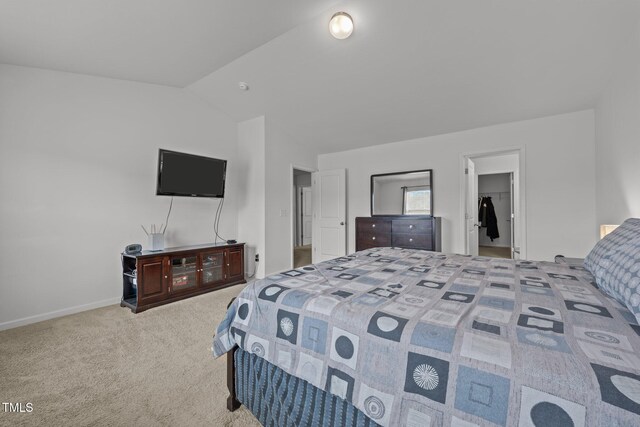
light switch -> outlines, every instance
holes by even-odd
[[[288,213],[287,210],[288,209],[281,209],[280,212],[280,216],[282,217],[286,217]]]

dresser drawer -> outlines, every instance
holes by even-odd
[[[392,243],[394,247],[409,248],[422,249],[429,250],[433,250],[431,234],[401,233],[394,233],[393,236]]]
[[[363,233],[369,233],[374,232],[378,234],[391,234],[392,225],[390,220],[386,220],[373,218],[360,218],[360,217],[356,219],[356,228],[358,234]]]
[[[400,219],[396,220],[392,220],[392,230],[393,234],[400,233],[430,233],[432,230],[432,224],[430,220],[420,219]]]
[[[357,241],[359,247],[364,246],[378,247],[381,246],[391,246],[392,240],[390,234],[386,234],[382,233],[373,232],[366,234],[359,234]]]
[[[382,245],[372,244],[368,243],[370,242],[360,242],[360,240],[358,244],[356,247],[356,251],[361,251],[373,248],[379,247]]]

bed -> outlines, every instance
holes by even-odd
[[[380,425],[384,426],[569,425],[640,426],[640,325],[625,305],[601,292],[593,275],[581,266],[547,262],[517,261],[394,248],[373,248],[329,261],[276,274],[248,285],[230,305],[225,318],[218,327],[213,342],[214,357],[228,353],[230,399],[228,409],[234,409],[241,403],[247,406],[263,425]]]

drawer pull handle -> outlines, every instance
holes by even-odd
[[[372,236],[372,240],[376,240],[376,239],[375,235],[373,238]]]
[[[414,225],[410,224],[412,225],[409,225],[409,229],[413,229]]]
[[[410,237],[409,242],[413,242],[413,238],[411,238]]]
[[[376,226],[376,224],[372,224],[372,228],[375,228]]]

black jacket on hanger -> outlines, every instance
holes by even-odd
[[[495,239],[500,237],[498,228],[497,219],[491,197],[482,197],[480,202],[478,218],[479,218],[482,227],[487,227],[487,235],[492,241]]]

